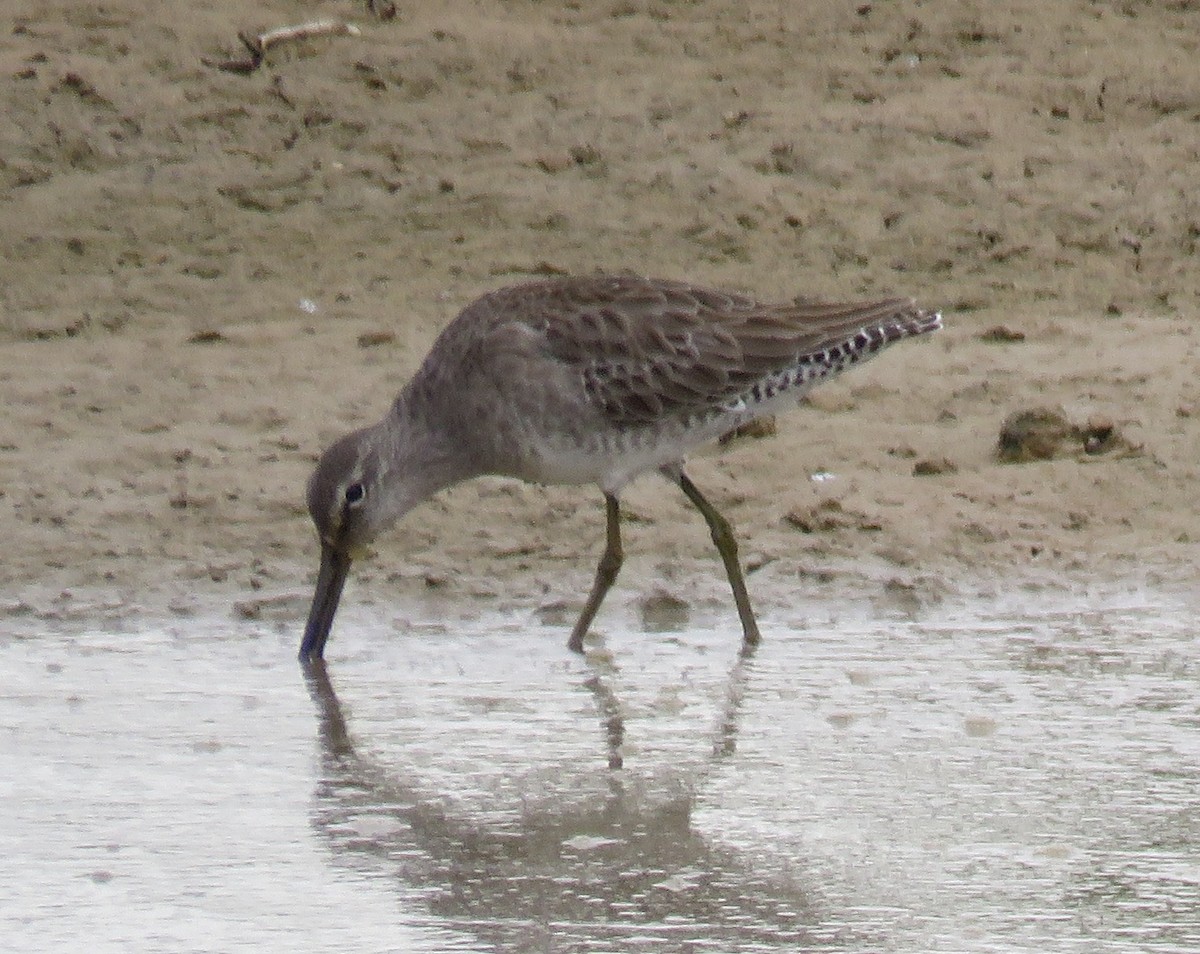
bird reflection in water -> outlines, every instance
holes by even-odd
[[[709,842],[691,822],[703,778],[735,753],[743,690],[753,670],[754,647],[746,647],[729,674],[723,709],[712,739],[711,757],[688,783],[669,792],[649,793],[623,780],[624,715],[609,673],[593,662],[581,685],[594,697],[607,745],[607,796],[587,805],[565,798],[562,807],[493,819],[447,810],[443,802],[357,750],[322,659],[305,666],[309,689],[318,711],[323,764],[313,821],[339,861],[396,876],[403,894],[426,906],[447,928],[468,933],[501,950],[539,951],[644,950],[650,938],[656,951],[728,950],[750,943],[756,950],[843,947],[846,937],[822,924],[796,871],[766,873],[755,869],[755,858]]]

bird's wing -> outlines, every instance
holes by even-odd
[[[641,279],[631,276],[601,276],[593,278],[527,284],[496,294],[509,297],[493,302],[495,313],[518,314],[546,354],[580,375],[589,399],[614,423],[633,426],[670,417],[712,413],[748,394],[758,382],[808,361],[833,363],[843,355],[837,349],[853,348],[873,351],[896,339],[936,327],[936,317],[917,308],[908,298],[844,304],[805,300],[770,306],[750,298],[679,283]]]

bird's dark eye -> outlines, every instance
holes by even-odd
[[[353,505],[358,503],[364,499],[366,495],[366,491],[363,483],[353,483],[346,487],[344,494],[344,498],[347,504]]]

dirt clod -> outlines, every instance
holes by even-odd
[[[1083,454],[1095,456],[1114,452],[1137,453],[1141,447],[1132,444],[1125,438],[1110,418],[1098,415],[1089,418],[1081,425],[1071,423],[1062,410],[1050,408],[1033,408],[1012,413],[1002,424],[996,450],[998,460],[1008,463],[1020,463]]]

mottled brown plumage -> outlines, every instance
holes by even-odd
[[[728,525],[682,472],[682,460],[687,450],[753,418],[795,403],[809,387],[901,339],[938,329],[941,317],[901,298],[846,304],[801,299],[778,305],[683,283],[628,276],[600,276],[535,281],[490,292],[469,305],[444,331],[384,419],[335,443],[324,455],[308,485],[309,507],[322,542],[322,572],[300,655],[305,659],[321,657],[350,558],[414,505],[445,486],[483,474],[499,474],[545,483],[597,483],[606,494],[609,539],[594,586],[569,644],[577,649],[621,562],[617,495],[630,478],[656,468],[678,483],[707,520],[730,577],[748,645],[758,638]]]

